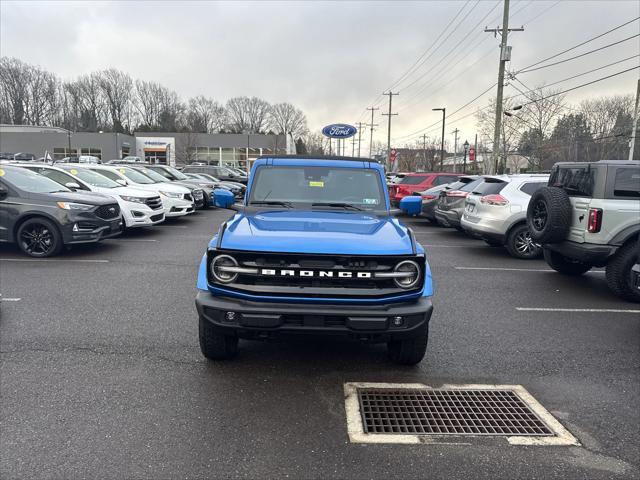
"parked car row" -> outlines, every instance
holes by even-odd
[[[640,302],[640,161],[600,161],[596,162],[557,163],[550,174],[533,174],[460,176],[456,181],[412,193],[422,197],[422,216],[439,226],[456,228],[493,246],[504,246],[511,256],[521,259],[543,258],[551,268],[565,275],[581,275],[595,267],[604,267],[609,288],[622,299]],[[434,174],[408,174],[398,185],[389,187],[395,191],[413,176]]]
[[[0,242],[16,243],[25,254],[34,257],[47,257],[59,253],[64,246],[95,242],[118,235],[126,228],[155,226],[170,217],[179,217],[193,213],[197,209],[215,205],[216,182],[209,179],[191,179],[164,166],[81,164],[75,163],[56,164],[11,162],[0,165]],[[233,198],[232,193],[242,189],[221,188],[218,192]]]

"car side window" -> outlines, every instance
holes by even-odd
[[[634,168],[623,167],[616,170],[613,191],[614,197],[633,198],[640,198],[640,169]]]
[[[528,182],[523,184],[520,188],[521,191],[529,195],[530,197],[534,193],[539,189],[547,185],[547,183],[545,182]]]

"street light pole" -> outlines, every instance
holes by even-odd
[[[443,171],[444,148],[445,128],[445,124],[446,108],[433,108],[432,111],[442,111],[442,129],[441,146],[440,167],[440,171]]]
[[[464,145],[463,143],[464,149],[464,153],[463,170],[463,174],[466,174],[467,156],[468,151],[469,147],[469,143],[466,139]]]

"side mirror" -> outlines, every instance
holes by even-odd
[[[0,200],[6,198],[8,194],[8,190],[4,185],[0,185]]]
[[[80,189],[81,188],[79,184],[75,182],[67,182],[66,184],[65,182],[65,187],[69,188],[71,190],[75,191]]]
[[[230,191],[222,189],[214,189],[213,194],[214,194],[213,199],[213,203],[216,207],[221,208],[230,209],[235,202],[235,197]]]
[[[116,182],[122,186],[127,186],[127,182],[123,179],[117,179]]]
[[[399,208],[402,212],[408,215],[417,215],[421,212],[422,206],[422,201],[421,196],[407,196],[400,200]]]

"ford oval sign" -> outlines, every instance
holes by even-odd
[[[322,134],[330,138],[335,138],[339,139],[344,138],[348,138],[354,136],[357,132],[356,127],[346,124],[332,124],[324,127],[322,130]]]

